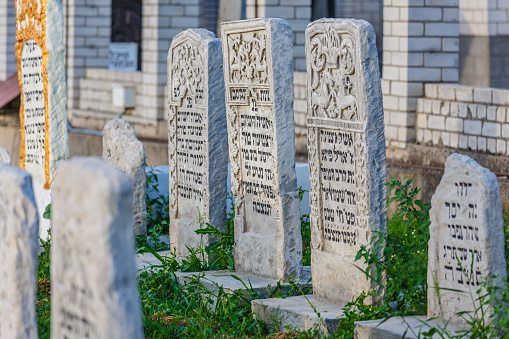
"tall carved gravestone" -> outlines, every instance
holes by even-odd
[[[147,235],[147,230],[146,191],[147,179],[145,168],[145,152],[143,143],[137,139],[134,127],[127,121],[120,119],[112,119],[103,127],[103,159],[104,159],[125,172],[130,176],[133,182],[133,199],[134,231],[135,235]]]
[[[465,319],[455,316],[458,312],[474,310],[473,299],[477,299],[475,293],[484,279],[499,275],[498,284],[507,278],[506,265],[504,254],[504,239],[502,205],[498,180],[495,175],[465,155],[453,154],[446,161],[444,174],[432,200],[429,252],[428,277],[428,317],[442,317],[456,323],[465,323]],[[493,313],[493,309],[488,308],[486,320]]]
[[[170,188],[170,231],[171,249],[176,251],[178,256],[187,256],[189,252],[186,246],[195,247],[208,245],[211,239],[203,237],[195,232],[200,226],[200,218],[202,223],[209,223],[222,230],[226,227],[226,207],[227,151],[227,138],[221,41],[211,32],[204,29],[189,29],[175,36],[170,47],[168,57],[168,83],[169,111],[168,124]]]
[[[20,168],[27,170],[32,176],[34,183],[34,191],[37,204],[39,208],[40,226],[39,235],[45,237],[50,223],[42,218],[42,214],[47,204],[51,203],[50,190],[51,182],[54,176],[57,164],[60,160],[68,158],[68,146],[66,105],[67,101],[65,71],[63,59],[64,54],[63,35],[63,9],[59,0],[16,0],[16,20],[17,24],[16,41],[16,52],[18,63],[18,74],[21,91],[21,106],[20,111],[21,137]]]
[[[286,279],[293,275],[300,279],[302,268],[302,241],[300,231],[300,213],[295,171],[295,152],[293,104],[293,61],[292,32],[287,22],[281,19],[255,19],[251,20],[222,23],[222,33],[226,94],[226,105],[228,120],[229,150],[231,169],[232,190],[235,197],[235,261],[236,271],[272,279]]]
[[[38,339],[35,305],[37,286],[36,273],[37,269],[38,239],[38,214],[32,187],[32,181],[29,174],[19,169],[0,162],[0,230],[1,234],[0,241],[0,339],[22,338],[31,339]]]
[[[60,164],[56,176],[52,209],[51,288],[52,292],[51,323],[51,338],[56,339],[72,338],[77,339],[93,338],[104,339],[142,338],[141,308],[138,296],[133,244],[132,182],[127,174],[98,158],[76,158]]]
[[[365,274],[353,265],[363,265],[354,259],[361,245],[369,246],[374,232],[386,229],[386,191],[384,187],[386,180],[386,169],[382,96],[374,29],[365,21],[338,19],[322,19],[309,24],[306,33],[306,46],[308,81],[308,148],[310,171],[311,234],[313,291],[315,298],[341,304],[350,301],[363,291],[367,292],[376,287],[373,281],[366,281]]]

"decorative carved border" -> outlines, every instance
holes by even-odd
[[[20,107],[20,132],[21,136],[20,153],[20,168],[24,169],[26,160],[25,155],[25,135],[24,102],[24,95],[21,68],[21,56],[24,43],[29,40],[34,40],[42,52],[42,62],[43,86],[45,113],[45,139],[44,143],[45,155],[45,165],[44,163],[45,178],[44,189],[49,189],[51,184],[50,177],[49,121],[48,84],[48,75],[47,71],[48,59],[48,51],[46,45],[46,28],[47,0],[16,0],[15,6],[16,14],[16,44],[15,48],[16,52],[18,68],[18,79],[21,90]]]

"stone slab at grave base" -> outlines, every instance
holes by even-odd
[[[260,296],[269,296],[269,290],[272,291],[277,287],[278,280],[261,278],[231,271],[210,271],[206,272],[175,272],[179,283],[183,284],[192,280],[192,277],[202,276],[200,280],[204,287],[215,292],[221,285],[226,293],[233,293],[234,291],[241,290],[244,294],[248,294],[251,292],[241,283],[244,282],[247,287],[252,286],[252,292],[259,293]],[[310,266],[303,266],[302,278],[298,283],[301,289],[310,288],[311,286],[311,270]],[[285,283],[280,284],[285,288],[290,289],[290,284]],[[234,275],[242,280],[242,282],[232,277]]]
[[[419,338],[419,333],[428,332],[432,327],[439,328],[444,328],[445,323],[442,319],[428,320],[426,316],[418,316],[414,317],[398,317],[385,320],[361,321],[355,322],[355,339],[363,339],[367,338],[372,339],[399,339],[403,338],[415,339]],[[468,326],[449,323],[446,328],[450,335],[458,335],[469,329]],[[441,338],[437,333],[431,338]]]
[[[138,273],[139,274],[141,270],[144,270],[151,267],[152,266],[156,266],[161,265],[161,261],[157,258],[151,253],[149,252],[145,252],[147,253],[142,253],[138,254],[135,256],[136,266]],[[167,250],[168,251],[163,251],[157,252],[160,256],[164,258],[168,257],[168,259],[171,255],[171,251]],[[159,269],[156,267],[152,268],[157,271]]]
[[[252,310],[256,317],[269,325],[276,325],[280,331],[285,331],[292,330],[301,331],[319,327],[320,335],[330,335],[336,332],[341,318],[343,317],[343,311],[341,306],[319,300],[314,299],[312,295],[308,295],[285,298],[287,299],[276,298],[252,300],[251,302]],[[320,319],[317,313],[322,317]]]

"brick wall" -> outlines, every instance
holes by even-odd
[[[486,36],[509,35],[509,0],[459,0],[460,14],[460,34],[470,36]]]
[[[386,128],[385,132],[387,144],[405,148],[407,142],[415,140],[415,112],[417,104],[417,99],[423,95],[425,82],[458,82],[459,18],[458,0],[384,0],[383,74],[382,87],[384,98],[385,122]]]
[[[0,13],[5,13],[5,16],[2,15],[0,22],[0,81],[4,81],[11,75],[17,72],[17,65],[15,51],[15,39],[16,31],[14,0],[0,0]]]
[[[108,64],[108,56],[111,31],[111,0],[63,0],[65,29],[67,85],[68,85],[68,109],[71,110],[78,107],[80,98],[79,89],[80,79],[85,76],[86,69],[92,67],[107,68]]]
[[[284,18],[291,25],[294,35],[294,69],[298,71],[306,71],[305,54],[305,30],[307,26],[311,21],[311,0],[246,0],[246,18],[249,19],[260,17]]]
[[[112,83],[120,83],[134,86],[136,91],[136,107],[128,111],[124,118],[129,121],[141,124],[156,126],[160,120],[164,119],[167,113],[166,100],[167,65],[167,53],[173,37],[182,31],[189,28],[195,28],[199,26],[200,0],[147,0],[143,1],[141,72],[116,72],[107,70],[108,64],[108,47],[110,42],[111,18],[111,0],[73,0],[94,2],[99,8],[99,12],[105,6],[109,6],[109,10],[103,9],[104,14],[108,14],[108,34],[103,47],[102,42],[90,51],[85,47],[76,44],[87,44],[88,39],[79,39],[75,40],[74,52],[70,52],[75,60],[85,59],[85,63],[80,62],[79,66],[74,68],[73,85],[76,90],[75,102],[70,117],[79,121],[84,118],[93,119],[95,112],[97,117],[113,117],[119,113],[119,108],[112,107],[111,100]],[[85,27],[77,26],[73,28],[75,31],[92,29],[97,22],[87,16],[93,12],[89,11],[84,21]],[[87,53],[101,53],[101,57],[94,58],[93,65],[88,64]]]
[[[417,116],[417,142],[422,144],[450,148],[485,152],[495,154],[509,155],[509,90],[441,84],[425,84],[425,97],[418,99]]]

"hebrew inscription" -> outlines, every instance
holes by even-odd
[[[310,187],[312,267],[314,297],[320,299],[341,304],[354,298],[362,291],[374,288],[374,284],[351,268],[360,246],[370,246],[372,230],[385,230],[385,192],[383,185],[386,179],[386,173],[382,98],[373,30],[369,24],[363,21],[336,19],[321,19],[310,24],[306,31],[306,45],[308,76],[307,90],[308,94],[308,154],[310,169]],[[359,45],[365,40],[367,45]]]
[[[45,101],[43,73],[42,50],[33,39],[25,42],[22,50],[20,63],[21,65],[21,77],[23,94],[25,145],[25,169],[33,175],[34,179],[40,182],[44,182],[45,178],[45,141],[46,137],[45,114]]]
[[[504,254],[502,208],[498,180],[493,174],[466,156],[454,154],[447,158],[444,175],[432,199],[429,253],[429,270],[428,283],[432,290],[428,294],[429,315],[441,315],[441,310],[446,320],[452,317],[454,322],[462,322],[455,314],[461,311],[468,311],[472,304],[470,293],[475,293],[485,278],[500,274],[502,278],[506,276]],[[442,305],[440,307],[435,289],[435,279],[440,289]],[[455,292],[450,290],[461,291],[466,293]]]
[[[199,206],[203,213],[203,204],[207,198],[207,153],[208,149],[207,136],[207,118],[204,105],[204,77],[203,73],[204,65],[200,51],[198,47],[189,43],[184,43],[173,49],[172,66],[171,103],[177,104],[170,107],[170,114],[171,122],[176,124],[176,159],[177,165],[175,169],[176,173],[176,202],[180,208],[180,214],[189,218],[196,218],[198,209],[195,207]]]
[[[267,75],[268,70],[267,59],[267,41],[265,29],[247,32],[237,33],[228,35],[230,69],[228,95],[230,105],[230,125],[238,129],[238,145],[236,145],[235,160],[239,166],[235,166],[233,173],[235,177],[234,194],[244,193],[248,198],[240,204],[245,203],[246,221],[254,218],[264,220],[261,222],[246,222],[245,232],[255,232],[273,235],[276,229],[274,221],[279,215],[276,198],[278,186],[274,171],[277,167],[277,157],[275,153],[274,124],[273,118],[274,114],[273,103]],[[238,187],[240,181],[243,187]]]
[[[295,274],[298,279],[301,273],[301,246],[298,199],[295,172],[295,148],[293,112],[293,75],[291,30],[287,22],[280,19],[253,19],[222,24],[222,40],[223,44],[229,143],[232,189],[235,199],[236,214],[235,223],[236,248],[235,253],[236,271],[274,279],[287,278]]]
[[[180,257],[189,254],[187,247],[197,247],[208,243],[208,238],[194,233],[200,227],[199,218],[221,229],[226,225],[226,200],[227,158],[227,138],[224,81],[223,75],[221,42],[213,33],[203,29],[189,29],[174,37],[169,51],[168,64],[169,115],[168,120],[170,172],[170,235],[172,239],[172,247]]]

